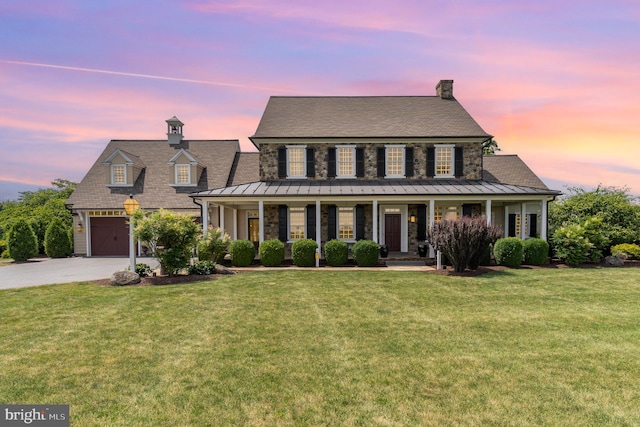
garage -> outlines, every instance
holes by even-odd
[[[124,217],[91,217],[91,252],[92,256],[129,256],[129,228]]]

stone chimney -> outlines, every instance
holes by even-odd
[[[168,143],[172,145],[178,144],[183,140],[182,128],[184,125],[175,115],[170,119],[166,120],[167,125],[167,129]]]
[[[436,87],[436,92],[437,96],[441,97],[441,99],[453,99],[453,80],[440,80]]]

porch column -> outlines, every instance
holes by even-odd
[[[521,240],[525,240],[526,236],[526,231],[525,227],[526,223],[525,224],[526,214],[526,204],[521,202],[520,226],[520,236]]]
[[[86,254],[87,258],[92,256],[91,240],[91,230],[90,217],[88,212],[85,212],[84,215],[85,232],[86,248]]]
[[[541,238],[546,241],[547,241],[548,216],[548,202],[546,198],[544,198],[541,202]]]
[[[492,201],[491,199],[487,199],[486,202],[486,206],[485,211],[486,221],[489,226],[491,223],[491,217],[492,205]]]
[[[261,244],[264,240],[264,204],[263,200],[259,200],[258,203],[259,225],[259,241]]]
[[[322,228],[321,223],[321,204],[320,200],[316,200],[315,211],[316,234],[315,238],[318,246],[318,249],[321,249],[321,232]]]
[[[201,210],[202,210],[201,214],[202,220],[203,235],[206,236],[208,231],[209,215],[209,202],[207,201],[203,201]]]
[[[233,217],[233,239],[236,240],[238,239],[238,230],[237,209],[232,209]]]
[[[219,205],[219,216],[220,228],[223,233],[225,230],[225,210],[224,205]]]
[[[509,229],[509,206],[507,205],[506,204],[504,209],[505,213],[505,222],[504,233],[503,237],[508,237]]]
[[[373,218],[373,225],[372,223],[373,231],[373,241],[377,243],[379,243],[379,237],[378,214],[379,216],[378,207],[378,202],[377,200],[373,200],[372,212]]]
[[[434,224],[435,210],[435,203],[434,199],[430,199],[429,202],[429,231],[433,229]],[[433,246],[429,243],[429,257],[432,258],[434,257],[434,250]]]

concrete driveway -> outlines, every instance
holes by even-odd
[[[88,258],[74,257],[72,258],[53,259],[47,258],[35,258],[23,263],[0,266],[0,289],[16,288],[49,284],[95,280],[109,278],[114,272],[128,269],[130,261],[128,257],[94,257]],[[135,262],[148,264],[153,270],[159,265],[155,259],[144,257]]]

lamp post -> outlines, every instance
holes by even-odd
[[[136,262],[135,249],[133,233],[134,227],[133,215],[140,207],[139,202],[133,198],[133,194],[130,194],[128,199],[124,202],[124,207],[125,213],[129,216],[130,230],[129,232],[130,236],[129,243],[130,265],[130,271],[135,272]]]

